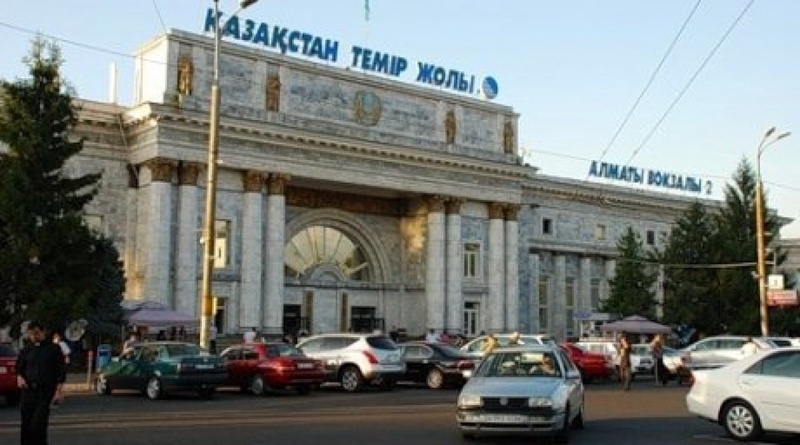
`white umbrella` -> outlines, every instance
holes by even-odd
[[[599,329],[603,332],[623,332],[635,334],[656,334],[660,333],[665,334],[671,333],[672,329],[668,326],[649,320],[643,316],[633,315],[618,321],[602,325]]]

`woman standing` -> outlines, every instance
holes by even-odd
[[[617,347],[618,351],[620,375],[621,381],[623,386],[623,390],[627,391],[630,390],[630,386],[632,378],[631,361],[631,344],[627,337],[627,333],[622,332]]]

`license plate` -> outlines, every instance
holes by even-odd
[[[199,364],[194,367],[197,369],[213,369],[215,365],[211,364]]]
[[[314,364],[312,363],[298,363],[297,366],[298,369],[312,369],[314,366]]]
[[[489,415],[481,415],[479,421],[490,423],[514,423],[512,424],[521,423],[525,423],[529,420],[527,416],[517,415],[500,415],[493,414]]]

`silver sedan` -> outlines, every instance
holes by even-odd
[[[571,428],[583,429],[584,390],[579,371],[569,357],[560,348],[544,345],[499,349],[486,356],[462,390],[458,398],[456,420],[464,438],[497,434],[554,436],[558,442],[568,442]]]

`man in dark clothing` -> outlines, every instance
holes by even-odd
[[[51,404],[57,392],[61,390],[66,377],[66,364],[60,347],[51,341],[46,341],[44,326],[35,320],[28,324],[27,333],[30,342],[20,353],[16,364],[17,384],[22,389],[21,406],[21,445],[47,445],[47,431]]]

